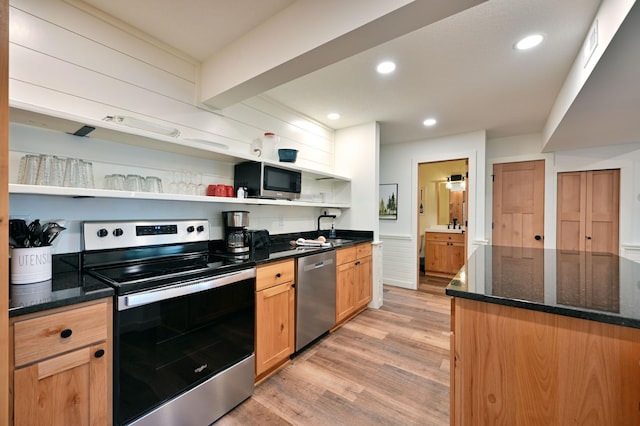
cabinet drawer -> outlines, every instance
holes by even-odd
[[[453,233],[427,232],[425,237],[426,241],[436,241],[455,242],[464,243],[464,234],[458,233]]]
[[[356,246],[357,258],[360,259],[364,257],[366,257],[371,256],[372,252],[372,249],[371,244],[361,244]]]
[[[336,250],[336,264],[339,265],[355,261],[357,257],[356,247],[347,247],[349,248],[344,248]]]
[[[106,303],[97,304],[22,321],[17,321],[14,325],[14,351],[16,367],[37,361],[51,356],[78,348],[107,339],[107,328],[108,308]]]
[[[258,267],[256,273],[256,291],[257,291],[277,285],[293,281],[294,279],[294,260],[288,260],[281,262],[273,263]]]

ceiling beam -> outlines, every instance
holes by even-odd
[[[298,1],[207,60],[202,64],[200,80],[200,102],[214,108],[221,109],[262,93],[275,87],[440,20],[481,3],[487,0],[374,0],[358,1],[324,0],[320,1]]]

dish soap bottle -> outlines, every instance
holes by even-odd
[[[336,238],[336,230],[335,232],[333,221],[331,227],[329,234],[329,238]]]

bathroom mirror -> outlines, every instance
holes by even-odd
[[[465,191],[450,191],[447,187],[447,181],[437,182],[438,206],[438,225],[446,225],[453,222],[453,218],[457,218],[457,223],[464,224],[465,219],[464,214]]]

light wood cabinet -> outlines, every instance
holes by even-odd
[[[10,385],[13,398],[13,421],[15,426],[39,424],[60,425],[110,425],[112,421],[112,305],[111,298],[23,316],[11,320],[10,332],[13,349],[11,355],[13,373]]]
[[[463,233],[425,232],[425,270],[427,274],[442,276],[453,277],[465,263],[465,237]]]
[[[453,329],[451,351],[451,425],[492,424],[566,425],[570,424],[617,425],[640,425],[640,411],[637,406],[640,399],[640,369],[638,365],[640,349],[640,329],[461,298],[454,298],[455,314],[452,318]]]
[[[295,274],[294,259],[258,266],[256,280],[256,326],[255,349],[256,362],[255,373],[256,382],[261,380],[287,361],[295,349],[295,291],[294,278]]]
[[[367,243],[336,250],[336,322],[337,326],[366,308],[372,297],[372,251],[371,244]]]

